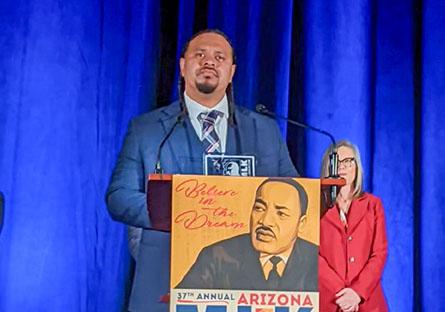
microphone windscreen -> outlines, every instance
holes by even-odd
[[[268,113],[268,110],[265,105],[261,104],[257,104],[256,107],[256,111],[259,113]]]

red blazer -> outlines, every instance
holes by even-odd
[[[381,279],[387,255],[387,243],[385,227],[384,211],[380,198],[365,192],[363,195],[353,200],[347,216],[348,228],[346,229],[340,218],[338,208],[334,207],[326,212],[321,221],[320,226],[319,273],[320,311],[324,312],[335,311],[340,311],[335,303],[335,293],[346,287],[351,288],[359,294],[362,299],[359,309],[360,312],[376,311],[377,312],[388,311],[386,302],[381,285]]]

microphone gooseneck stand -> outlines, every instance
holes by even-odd
[[[329,174],[328,179],[339,179],[338,170],[338,156],[337,151],[336,142],[332,134],[324,130],[284,117],[271,112],[267,109],[265,105],[259,104],[256,107],[256,111],[261,114],[266,115],[275,119],[281,119],[286,121],[287,123],[325,135],[329,137],[332,143],[333,148],[329,156]],[[338,186],[334,185],[330,187],[330,203],[329,207],[332,207],[336,200],[338,192]]]

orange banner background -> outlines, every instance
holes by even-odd
[[[267,178],[261,177],[235,177],[174,175],[173,179],[172,196],[172,225],[171,248],[171,288],[175,287],[183,277],[194,262],[202,248],[221,240],[249,232],[249,222],[251,210],[254,202],[257,188]],[[300,236],[319,246],[320,183],[318,179],[295,179],[305,188],[308,198],[307,222]]]

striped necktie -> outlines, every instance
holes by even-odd
[[[207,113],[203,113],[199,114],[198,119],[202,124],[202,134],[205,153],[209,154],[217,151],[221,151],[221,143],[218,134],[216,133],[215,126],[218,116],[222,117],[223,113],[217,110],[213,110]]]

